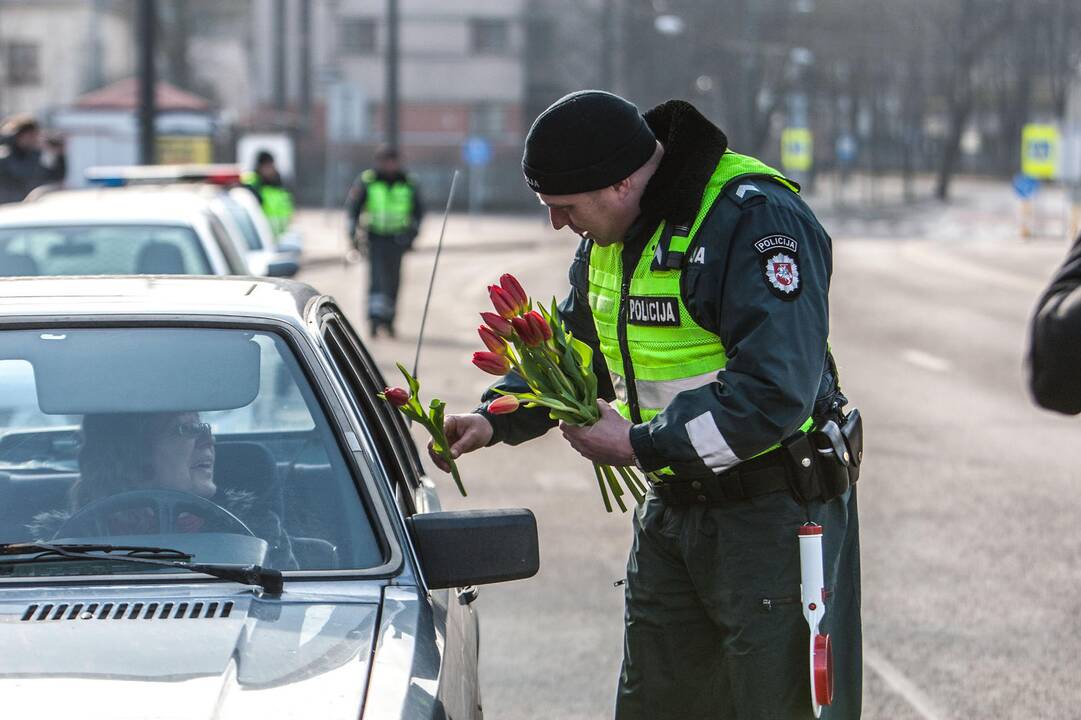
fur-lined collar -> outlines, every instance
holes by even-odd
[[[661,163],[647,185],[640,202],[641,217],[652,225],[663,219],[689,225],[697,215],[706,184],[727,148],[727,139],[724,133],[689,103],[681,100],[669,100],[646,112],[644,118],[665,150]]]

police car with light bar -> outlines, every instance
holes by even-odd
[[[168,186],[174,189],[187,189],[207,197],[213,210],[230,229],[236,228],[230,234],[237,242],[238,249],[245,258],[253,275],[291,277],[298,272],[302,241],[298,233],[288,232],[277,238],[255,194],[242,184],[240,167],[229,164],[186,164],[178,165],[96,167],[88,169],[85,176],[92,185],[101,187]]]

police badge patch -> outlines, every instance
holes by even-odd
[[[799,290],[799,272],[797,263],[795,259],[787,255],[779,253],[766,260],[766,277],[772,287],[787,296]]]
[[[782,235],[773,235],[762,238],[754,244],[762,259],[764,278],[771,292],[776,296],[784,300],[793,300],[799,296],[801,289],[798,259],[798,243],[795,239]]]

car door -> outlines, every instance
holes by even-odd
[[[394,486],[394,495],[404,518],[418,512],[416,498],[426,496],[418,492],[422,486],[423,471],[416,448],[400,413],[375,396],[386,386],[381,373],[340,310],[332,304],[326,304],[319,317],[320,332],[331,360],[348,386],[355,411],[361,414],[372,430],[379,459]],[[437,633],[444,635],[443,667],[440,676],[439,694],[449,717],[460,718],[480,717],[480,695],[478,678],[479,636],[477,616],[472,604],[478,593],[473,587],[454,591],[438,590],[430,592]],[[438,505],[421,509],[428,511],[439,510]],[[439,628],[440,618],[445,618],[445,625]],[[421,505],[432,505],[422,500]]]

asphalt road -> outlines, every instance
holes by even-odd
[[[1022,243],[1012,237],[1012,203],[1002,198],[920,210],[920,224],[905,216],[867,221],[829,214],[836,223],[831,339],[846,392],[865,416],[867,445],[860,487],[865,645],[865,719],[1080,718],[1077,659],[1081,654],[1081,534],[1077,529],[1081,426],[1074,420],[1035,410],[1024,391],[1022,363],[1027,317],[1047,277],[1066,249],[1061,238]],[[623,594],[612,583],[621,578],[630,539],[630,516],[605,513],[589,466],[554,434],[517,448],[495,447],[466,457],[460,462],[470,497],[456,498],[451,481],[437,472],[447,507],[527,506],[537,514],[543,567],[535,579],[482,589],[478,606],[482,619],[482,684],[488,718],[610,718],[621,650]],[[477,348],[477,312],[487,307],[485,285],[512,271],[536,298],[562,294],[574,237],[544,229],[541,219],[471,219],[452,217],[434,293],[420,373],[426,398],[437,394],[458,411],[469,410],[489,379],[468,363]],[[362,319],[365,265],[345,266],[332,258],[341,224],[309,214],[302,222],[316,260],[301,277],[338,298],[355,320]],[[410,365],[439,222],[432,217],[416,251],[408,257],[398,339],[369,343],[387,372],[398,359]]]

